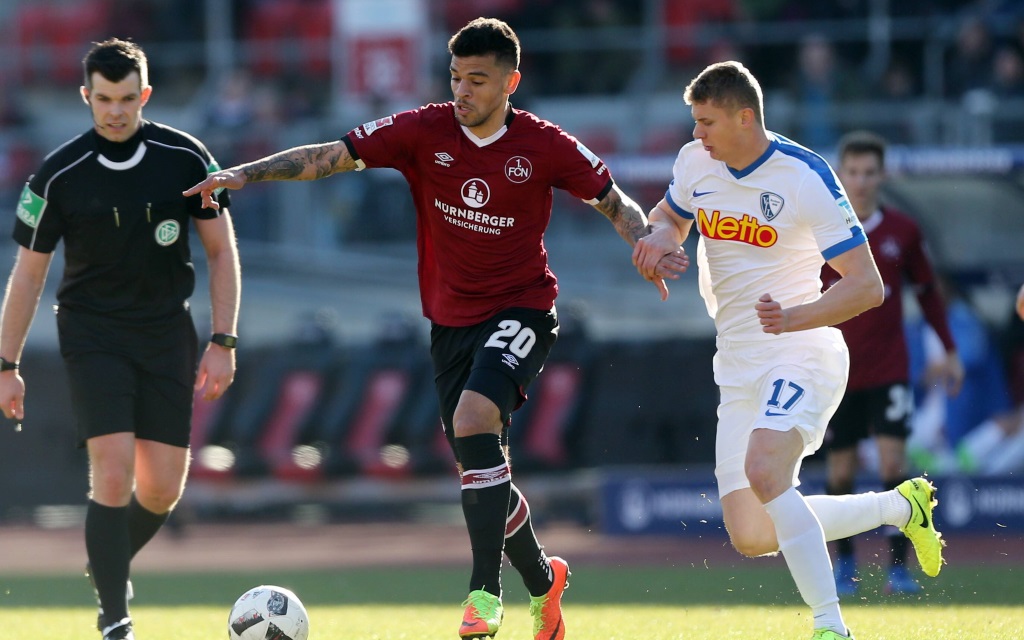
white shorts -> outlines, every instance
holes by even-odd
[[[801,459],[815,452],[822,444],[828,423],[838,407],[846,388],[849,368],[849,353],[840,331],[833,328],[821,328],[785,334],[769,340],[740,341],[719,337],[714,362],[715,380],[720,389],[716,446],[716,474],[720,497],[750,485],[745,473],[745,462],[750,434],[754,429],[763,428],[786,432],[795,427],[802,436],[805,446]],[[798,474],[801,466],[797,463],[792,486],[799,486]]]

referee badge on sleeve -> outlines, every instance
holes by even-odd
[[[32,228],[36,228],[40,221],[46,200],[32,192],[27,182],[18,201],[17,212],[17,217],[28,226]]]

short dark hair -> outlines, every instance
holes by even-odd
[[[848,133],[841,137],[838,144],[838,151],[837,156],[840,163],[849,154],[873,154],[879,159],[879,166],[884,168],[887,144],[885,139],[881,136],[872,132],[864,130],[856,130]]]
[[[146,56],[141,47],[136,43],[116,38],[111,38],[102,42],[94,43],[83,59],[84,85],[91,88],[91,75],[97,71],[104,78],[115,83],[124,80],[133,70],[139,74],[141,88],[148,86],[148,64]]]
[[[479,17],[469,22],[450,38],[448,45],[449,54],[459,57],[484,56],[493,54],[497,63],[507,66],[514,70],[518,69],[520,61],[520,45],[518,37],[508,24],[499,19]]]
[[[734,61],[713,63],[705,68],[684,90],[684,99],[687,105],[710,103],[720,108],[735,110],[750,108],[754,111],[758,123],[764,126],[763,97],[760,85],[754,76],[742,63]]]

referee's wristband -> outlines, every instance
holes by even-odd
[[[19,362],[15,361],[10,361],[0,356],[0,372],[11,371],[17,371],[19,368]]]
[[[214,333],[211,337],[210,342],[225,348],[234,349],[237,345],[238,337],[235,335],[224,333]]]

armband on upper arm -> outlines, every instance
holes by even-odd
[[[46,200],[34,193],[27,182],[19,198],[17,210],[17,217],[28,226],[32,228],[37,228],[42,216],[43,211],[46,205]]]

